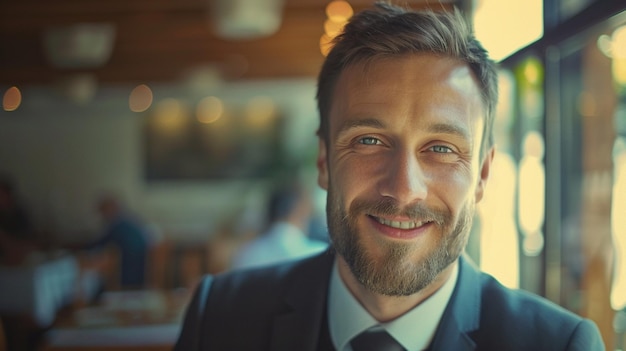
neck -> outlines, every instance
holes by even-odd
[[[391,321],[401,316],[415,307],[427,299],[441,288],[450,278],[454,268],[458,264],[458,260],[440,272],[436,279],[423,289],[409,296],[389,296],[376,293],[369,290],[364,286],[355,278],[346,262],[338,254],[338,265],[339,275],[348,289],[357,300],[377,321],[382,323]]]

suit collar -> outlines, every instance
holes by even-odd
[[[285,312],[278,315],[274,319],[271,343],[271,351],[290,351],[295,350],[312,351],[316,349],[322,326],[327,324],[321,319],[325,317],[329,279],[335,254],[330,250],[306,260],[294,270],[294,277],[286,295],[284,302]],[[459,263],[459,272],[458,281],[448,306],[445,311],[431,347],[433,351],[445,350],[466,351],[475,350],[476,345],[470,334],[479,329],[480,311],[481,307],[479,273],[477,269],[469,259],[462,256]]]
[[[459,260],[459,277],[454,291],[448,306],[445,311],[432,344],[432,351],[445,350],[469,351],[475,349],[476,345],[474,340],[472,340],[471,333],[479,329],[480,313],[481,306],[480,291],[479,272],[472,262],[467,257],[463,256]]]
[[[312,351],[316,350],[317,344],[321,331],[321,327],[326,324],[322,319],[326,315],[327,293],[334,255],[330,249],[323,253],[306,260],[293,271],[294,277],[286,294],[284,302],[285,312],[278,315],[274,319],[271,342],[271,350],[278,351],[290,351],[295,350]]]

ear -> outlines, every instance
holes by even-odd
[[[480,202],[483,197],[487,181],[489,178],[491,166],[494,156],[495,152],[495,148],[491,147],[487,152],[484,157],[481,164],[478,182],[475,192],[475,201],[476,203]]]
[[[327,153],[326,142],[322,138],[318,138],[318,155],[316,163],[318,171],[318,184],[323,190],[328,190],[328,183],[329,179],[327,157]]]

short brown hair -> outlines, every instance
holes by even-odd
[[[334,39],[332,47],[323,65],[318,78],[317,95],[318,108],[320,115],[320,125],[318,134],[327,144],[329,136],[328,123],[329,113],[337,80],[346,67],[353,64],[378,58],[418,53],[430,53],[454,58],[466,62],[478,80],[485,109],[485,123],[481,153],[493,144],[492,128],[498,92],[497,85],[497,66],[488,56],[487,52],[476,39],[459,10],[447,11],[436,11],[430,10],[414,11],[383,2],[377,2],[374,7],[355,14],[346,25],[343,32]]]

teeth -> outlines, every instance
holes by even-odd
[[[423,223],[424,222],[402,221],[394,221],[383,219],[384,218],[375,217],[378,222],[385,225],[395,228],[400,229],[413,229],[422,225]]]

